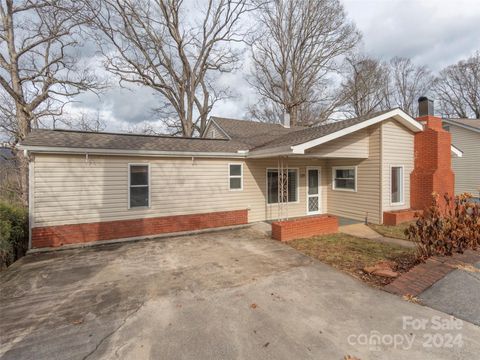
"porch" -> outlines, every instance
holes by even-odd
[[[296,218],[324,215],[328,214],[347,219],[351,222],[366,222],[381,223],[380,200],[380,169],[377,162],[375,167],[370,159],[346,158],[334,158],[324,159],[309,157],[286,157],[278,158],[247,160],[245,163],[246,187],[256,194],[248,194],[250,200],[248,204],[249,212],[249,222],[262,221],[283,221]]]

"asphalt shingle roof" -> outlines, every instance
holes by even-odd
[[[463,118],[457,119],[451,119],[447,118],[449,119],[443,119],[450,122],[457,123],[474,128],[480,130],[480,119],[467,119]]]
[[[284,146],[292,146],[304,143],[314,139],[322,137],[360,123],[367,120],[391,111],[392,110],[386,110],[388,111],[377,112],[368,116],[349,119],[330,123],[310,128],[304,128],[304,129],[292,132],[277,138],[255,149],[255,150],[259,150]]]
[[[236,152],[245,148],[245,146],[237,141],[217,139],[183,138],[179,137],[109,133],[102,133],[62,130],[50,130],[38,129],[32,131],[21,144],[27,146],[42,146],[55,147],[103,149],[132,150],[163,151],[207,152]]]
[[[257,147],[279,138],[280,137],[287,134],[292,133],[305,128],[303,127],[298,127],[286,128],[279,124],[265,123],[246,120],[240,120],[224,118],[212,117],[215,123],[221,127],[230,137],[232,139],[244,143],[250,149]]]
[[[231,139],[215,139],[129,134],[75,131],[67,130],[55,130],[37,129],[32,131],[20,144],[26,146],[53,147],[79,149],[99,149],[153,151],[205,152],[224,153],[236,153],[241,150],[248,150],[253,151],[300,144],[341,130],[387,112],[389,111],[377,112],[369,116],[339,121],[311,128],[298,127],[286,128],[279,124],[273,124],[214,117],[212,118],[228,135]]]

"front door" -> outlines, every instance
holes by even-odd
[[[315,214],[319,214],[321,211],[320,186],[320,174],[321,176],[320,168],[315,167],[307,167],[307,215]]]

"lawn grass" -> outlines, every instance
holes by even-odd
[[[409,240],[405,234],[405,230],[412,224],[416,221],[411,221],[409,222],[404,223],[394,226],[382,225],[372,224],[368,224],[368,226],[380,234],[385,237],[395,238],[405,240]]]
[[[291,241],[288,244],[297,250],[305,254],[328,264],[340,270],[348,273],[374,286],[383,286],[392,281],[392,279],[384,278],[363,272],[364,266],[370,266],[385,260],[392,261],[398,264],[394,267],[394,271],[403,272],[407,271],[416,263],[414,250],[396,245],[377,242],[372,240],[364,239],[341,233],[335,234]]]

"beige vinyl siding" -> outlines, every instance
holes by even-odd
[[[218,127],[215,123],[211,122],[210,122],[204,136],[203,135],[204,138],[221,139],[228,139],[223,130]]]
[[[249,208],[249,222],[277,218],[278,205],[266,205],[266,167],[277,167],[277,160],[254,160],[245,162],[237,159],[171,158],[158,158],[89,156],[88,161],[85,156],[75,155],[37,155],[34,161],[34,227],[44,226],[130,219],[211,212]],[[150,184],[151,208],[128,209],[128,163],[150,163]],[[322,160],[290,160],[289,167],[299,167],[299,203],[289,205],[289,217],[306,215],[306,190],[305,167],[322,165]],[[243,163],[243,191],[229,191],[228,186],[228,163]],[[326,194],[323,190],[323,211],[326,212]],[[324,170],[322,179],[326,180]]]
[[[367,129],[369,136],[369,158],[364,160],[352,159],[328,159],[327,196],[328,212],[335,215],[362,221],[368,216],[368,221],[374,223],[381,223],[380,206],[380,125],[375,125]],[[332,168],[338,166],[357,166],[357,187],[356,192],[336,190],[332,190]]]
[[[251,209],[249,216],[249,221],[257,221],[275,219],[279,217],[279,208],[278,204],[273,204],[267,205],[266,200],[267,195],[266,190],[266,184],[267,180],[266,173],[267,168],[277,169],[278,165],[278,161],[273,159],[267,159],[265,160],[251,160],[247,161],[247,166],[252,174],[251,179],[255,184],[251,184],[249,188],[249,204]],[[326,212],[327,206],[326,179],[326,175],[325,162],[321,160],[288,159],[288,168],[297,168],[299,171],[299,202],[288,204],[288,217],[294,217],[305,216],[307,212],[306,197],[306,166],[321,167],[321,196],[322,212]],[[284,210],[284,216],[287,215]]]
[[[383,211],[406,209],[410,208],[410,175],[414,167],[414,133],[410,131],[397,122],[392,120],[382,123],[382,193],[383,202],[382,200]],[[402,205],[391,205],[391,166],[404,166],[404,200]]]
[[[364,129],[345,136],[339,139],[321,145],[307,152],[310,154],[315,154],[321,157],[330,158],[363,158],[365,159],[369,157],[369,136],[368,129]]]
[[[460,158],[454,156],[452,159],[452,167],[455,174],[455,193],[460,194],[466,192],[470,193],[476,197],[480,197],[480,133],[449,124],[452,137],[452,144],[459,148],[463,152],[463,156]]]

